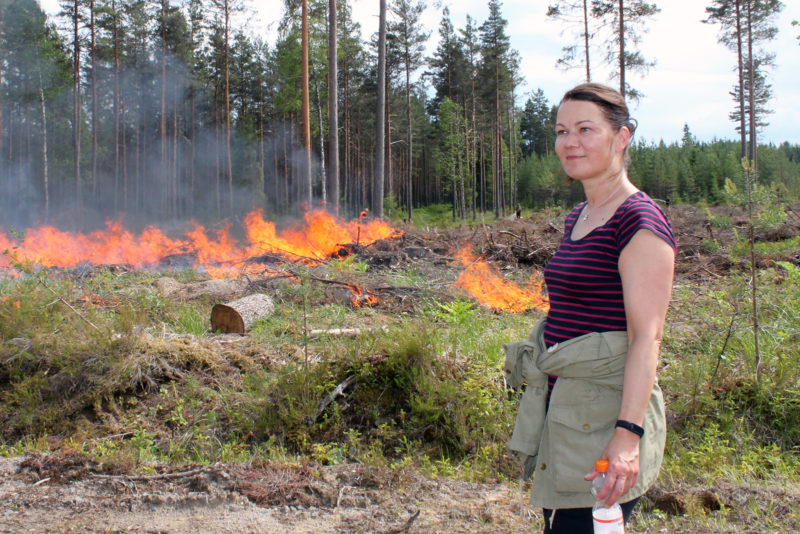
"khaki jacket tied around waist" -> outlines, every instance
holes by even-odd
[[[507,383],[516,389],[528,383],[521,400],[511,440],[507,448],[528,459],[528,465],[535,464],[531,504],[550,509],[590,507],[595,503],[590,491],[591,483],[584,479],[612,437],[621,406],[623,378],[628,346],[627,331],[613,331],[586,334],[546,349],[543,339],[544,318],[536,324],[527,341],[503,344],[506,352],[505,373]],[[640,443],[640,472],[636,483],[619,501],[626,502],[642,495],[656,480],[662,461],[666,435],[665,413],[662,392],[655,381],[644,421],[645,434]],[[558,376],[546,411],[547,375]]]

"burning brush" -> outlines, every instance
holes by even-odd
[[[533,309],[545,312],[549,311],[549,303],[543,293],[543,281],[537,277],[532,277],[530,281],[525,287],[521,287],[505,278],[493,267],[487,262],[473,255],[470,251],[469,246],[463,246],[455,255],[458,260],[466,269],[459,276],[454,285],[464,290],[471,296],[496,311],[506,311],[517,313]]]
[[[244,220],[245,243],[239,243],[231,237],[229,225],[212,233],[197,223],[181,238],[172,238],[156,227],[147,227],[137,235],[124,228],[120,221],[107,221],[105,229],[88,233],[68,232],[49,226],[28,229],[19,236],[11,237],[0,227],[0,250],[13,250],[14,261],[35,263],[45,267],[72,268],[82,264],[100,265],[123,264],[137,269],[168,264],[178,257],[186,267],[204,267],[215,279],[263,272],[263,263],[249,259],[266,257],[311,265],[323,262],[342,253],[344,244],[356,243],[366,245],[378,240],[397,236],[396,231],[384,221],[377,219],[346,222],[322,210],[311,211],[305,214],[303,223],[278,231],[275,223],[264,220],[257,209],[247,215]],[[12,262],[4,255],[0,255],[0,270],[13,271]]]

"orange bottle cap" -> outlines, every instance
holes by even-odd
[[[595,464],[595,468],[598,472],[603,473],[607,472],[607,471],[609,464],[608,460],[604,459],[600,459],[602,460],[597,460]]]

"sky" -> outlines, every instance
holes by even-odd
[[[704,24],[706,0],[653,0],[662,10],[648,22],[648,32],[642,36],[640,48],[646,58],[657,62],[646,75],[628,74],[629,83],[646,95],[639,103],[632,105],[632,115],[640,122],[636,137],[647,142],[674,142],[680,140],[685,123],[697,140],[738,139],[734,123],[727,117],[735,104],[729,94],[737,80],[735,54],[716,41],[720,26]],[[518,51],[521,59],[520,73],[524,81],[517,93],[520,107],[530,93],[540,88],[551,103],[557,103],[564,92],[584,80],[584,71],[580,69],[566,71],[555,67],[563,46],[572,44],[574,32],[562,23],[548,19],[545,14],[550,0],[504,0],[501,13],[508,22],[507,30],[512,48]],[[784,8],[775,21],[779,29],[777,39],[767,44],[766,49],[775,54],[775,67],[768,72],[768,82],[772,84],[773,97],[768,107],[775,112],[767,117],[769,124],[760,134],[760,142],[800,144],[800,40],[800,27],[791,26],[791,20],[800,20],[800,0],[783,0]],[[452,21],[456,29],[464,28],[468,13],[479,25],[489,16],[486,0],[429,0],[421,23],[431,33],[426,54],[431,56],[438,43],[438,31],[443,5],[449,5]],[[253,11],[243,23],[248,31],[266,36],[268,42],[274,40],[276,26],[281,14],[282,0],[249,0]],[[350,0],[355,20],[361,24],[362,38],[368,39],[378,28],[378,0]],[[608,75],[608,70],[592,66],[593,81],[618,86]],[[57,0],[41,0],[46,13],[58,12]],[[600,53],[595,50],[593,64],[599,63]]]

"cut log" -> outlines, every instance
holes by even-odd
[[[228,303],[214,305],[211,312],[211,324],[212,330],[227,333],[234,333],[243,334],[251,328],[255,321],[270,314],[274,308],[274,303],[270,297],[261,293],[256,293]]]

